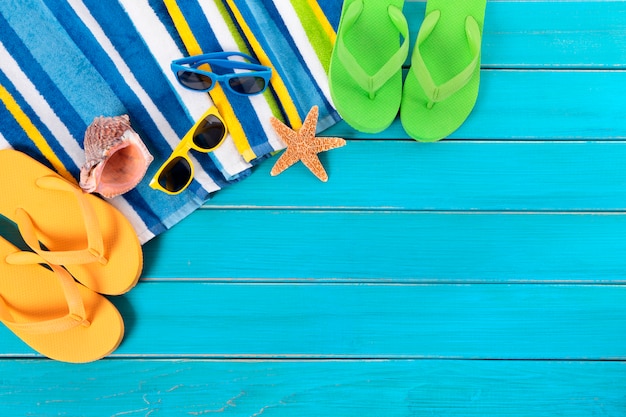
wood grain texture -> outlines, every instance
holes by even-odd
[[[210,280],[316,280],[358,282],[365,281],[418,282],[608,282],[623,283],[626,276],[626,242],[623,237],[626,229],[626,216],[619,214],[456,213],[396,211],[230,210],[202,210],[180,224],[163,238],[145,245],[145,279],[174,278],[192,278]],[[202,244],[207,236],[220,238],[208,248]]]
[[[487,0],[481,64],[483,68],[560,69],[622,69],[626,67],[626,39],[623,34],[626,29],[626,4],[622,1],[592,0],[588,1],[497,1]],[[405,2],[403,11],[409,21],[411,49],[424,16],[426,1],[409,1]]]
[[[623,99],[626,95],[626,71],[600,71],[544,70],[539,71],[511,70],[481,70],[481,82],[479,95],[475,107],[466,121],[457,131],[450,135],[447,139],[496,140],[622,140],[626,138],[626,120],[623,109]],[[389,128],[380,134],[365,134],[357,132],[342,121],[324,132],[325,135],[361,139],[381,138],[410,139],[402,127],[399,118]]]
[[[361,141],[353,140],[346,147],[319,155],[331,176],[329,182],[321,183],[300,163],[277,177],[271,177],[269,173],[274,160],[263,162],[246,181],[216,193],[206,204],[205,208],[230,208],[253,209],[263,208],[337,210],[489,211],[622,212],[626,210],[626,143],[589,141],[572,143],[552,142],[486,142],[446,141],[435,144],[429,144],[392,140]]]
[[[601,360],[626,360],[626,286],[594,285],[435,285],[239,284],[205,284],[194,282],[144,282],[126,296],[113,299],[126,321],[127,330],[124,341],[112,357],[215,358],[398,358]],[[1,357],[32,355],[32,351],[6,329],[0,328],[0,340],[4,341]]]
[[[301,361],[108,360],[83,366],[80,372],[68,372],[67,366],[45,361],[0,361],[0,403],[6,416],[80,415],[84,417],[119,416],[192,416],[213,415],[236,416],[308,417],[329,416],[345,417],[456,416],[470,417],[501,416],[511,417],[596,416],[621,417],[626,411],[626,364],[622,362],[439,361],[435,360],[365,361]]]

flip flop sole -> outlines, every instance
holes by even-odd
[[[105,297],[90,290],[78,283],[74,282],[77,287],[85,309],[86,318],[91,324],[87,327],[80,325],[66,330],[48,333],[37,333],[26,331],[14,325],[5,323],[10,330],[33,349],[49,358],[65,362],[80,363],[95,361],[113,352],[120,345],[124,332],[124,324],[120,313]],[[10,265],[5,260],[6,256],[19,250],[0,237],[0,295],[9,309],[14,322],[23,323],[35,323],[47,320],[53,320],[68,314],[68,305],[58,278],[53,271],[40,265]]]
[[[46,249],[53,252],[85,249],[88,245],[84,219],[77,199],[74,193],[41,188],[35,184],[38,179],[47,176],[61,177],[53,171],[23,153],[13,150],[1,150],[0,155],[0,178],[5,179],[1,185],[0,214],[15,222],[16,209],[21,208],[29,214],[37,230],[37,236]],[[90,289],[101,294],[119,295],[126,292],[137,284],[143,266],[142,249],[135,231],[129,221],[113,205],[94,195],[83,194],[95,211],[104,245],[104,255],[107,260],[106,264],[95,262],[84,264],[63,265],[77,280]]]
[[[401,10],[404,4],[404,0],[383,1],[379,0],[348,0],[344,2],[337,37],[344,39],[347,49],[351,51],[367,74],[373,75],[388,62],[391,57],[400,49],[400,37],[397,28],[389,17],[388,6],[394,6]],[[341,117],[350,125],[361,132],[376,133],[386,129],[397,116],[402,96],[402,69],[399,65],[397,73],[390,78],[384,86],[377,91],[374,98],[370,98],[369,93],[361,88],[356,82],[351,68],[346,68],[339,58],[335,47],[331,59],[329,74],[330,89],[333,102]],[[346,11],[354,1],[363,1],[363,11],[348,31],[344,25]]]
[[[445,0],[428,0],[426,10],[427,17],[433,11],[440,10],[441,16],[434,29],[420,46],[420,52],[435,84],[440,85],[451,79],[464,70],[473,58],[469,47],[466,32],[466,20],[469,15],[476,21],[482,33],[486,1],[482,0],[453,1]],[[461,88],[443,101],[437,102],[430,108],[428,107],[430,100],[416,76],[416,69],[412,66],[405,81],[400,115],[404,129],[412,137],[420,141],[436,141],[448,136],[461,126],[473,110],[478,96],[480,80],[480,61],[468,82]]]

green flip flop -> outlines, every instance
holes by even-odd
[[[403,127],[410,136],[419,141],[429,142],[436,141],[448,136],[462,125],[472,111],[478,95],[480,76],[480,65],[482,33],[486,4],[486,0],[427,0],[425,18],[418,34],[411,62],[411,67],[405,82],[400,113]]]
[[[397,116],[402,96],[402,66],[407,58],[409,49],[407,21],[402,12],[404,0],[346,0],[343,5],[341,18],[329,69],[329,79],[331,95],[335,106],[342,118],[350,125],[361,132],[376,133],[386,129]]]

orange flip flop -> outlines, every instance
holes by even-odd
[[[113,352],[119,345],[123,337],[124,325],[120,313],[105,297],[92,291],[75,281],[66,270],[59,266],[49,265],[49,269],[39,264],[45,261],[33,252],[22,252],[4,239],[0,238],[0,321],[34,350],[50,358],[64,362],[81,363],[95,361]]]
[[[125,216],[109,203],[94,195],[84,193],[77,185],[69,182],[53,171],[23,153],[13,150],[0,150],[0,157],[0,214],[17,223],[25,242],[42,258],[49,264],[64,266],[81,284],[98,293],[112,295],[124,294],[137,284],[143,266],[142,249],[135,231]]]

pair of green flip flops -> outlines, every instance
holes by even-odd
[[[417,37],[411,61],[411,66],[403,86],[402,67],[408,55],[408,24],[402,12],[404,0],[345,0],[329,71],[330,88],[333,101],[342,118],[355,129],[369,133],[376,133],[386,129],[400,112],[402,125],[408,134],[416,140],[428,142],[440,140],[458,129],[472,111],[478,95],[480,76],[480,53],[486,0],[428,0],[424,20]]]

